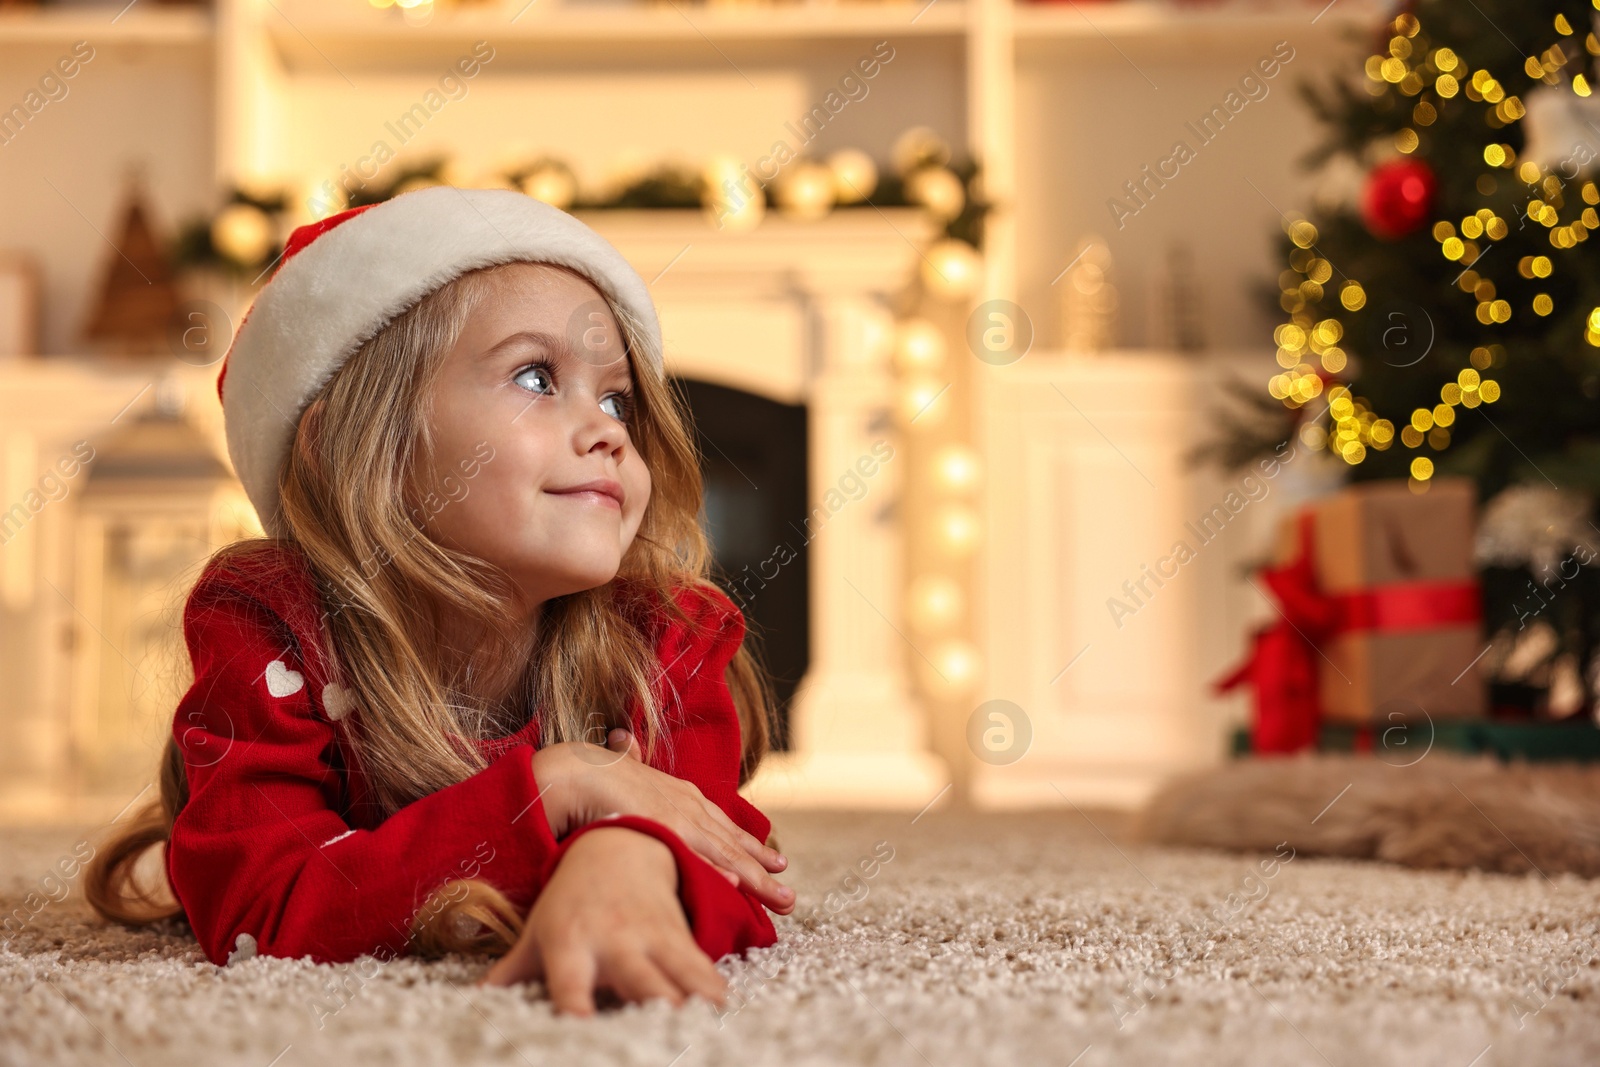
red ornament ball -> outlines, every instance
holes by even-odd
[[[1393,239],[1405,236],[1422,226],[1432,213],[1437,184],[1434,173],[1427,164],[1419,160],[1406,159],[1389,162],[1376,167],[1369,175],[1362,199],[1363,220],[1370,232],[1381,238]]]

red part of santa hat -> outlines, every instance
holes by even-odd
[[[282,258],[239,324],[218,377],[229,455],[268,535],[287,537],[279,513],[277,483],[301,414],[346,359],[383,327],[430,292],[472,270],[514,261],[553,263],[573,269],[590,280],[616,312],[624,311],[637,328],[634,356],[658,375],[663,372],[659,319],[644,280],[609,242],[570,214],[515,190],[432,186],[341,212],[294,230]]]

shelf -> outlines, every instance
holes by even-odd
[[[203,46],[212,43],[213,22],[209,9],[137,7],[126,9],[109,6],[103,7],[20,9],[0,11],[0,46],[41,46],[68,47],[75,41],[86,40],[96,47],[124,45]]]
[[[912,38],[957,41],[965,32],[966,14],[963,0],[936,0],[932,3],[793,4],[767,7],[709,7],[690,3],[612,6],[576,5],[541,9],[536,1],[513,21],[515,0],[505,9],[467,9],[436,17],[425,26],[410,26],[391,11],[281,9],[262,13],[263,27],[288,70],[304,72],[451,63],[470,52],[475,41],[486,40],[496,49],[496,64],[534,59],[565,66],[660,64],[664,65],[732,61],[730,54],[759,60],[791,58],[802,47]]]
[[[682,66],[708,62],[791,60],[799,48],[887,39],[964,42],[969,31],[965,0],[887,0],[877,3],[797,3],[768,6],[714,6],[687,2],[543,5],[537,0],[517,12],[518,0],[507,0],[505,7],[464,9],[437,16],[425,26],[408,25],[397,13],[354,6],[316,8],[285,3],[261,9],[262,27],[287,70],[307,73],[448,65],[469,52],[476,41],[489,41],[509,66],[536,60],[543,66]],[[1389,14],[1385,0],[1317,0],[1258,8],[1250,4],[1180,5],[1162,0],[1016,3],[1013,22],[1018,49],[1027,55],[1109,45],[1147,51],[1192,52],[1195,47],[1254,49],[1278,39],[1297,41],[1374,28]]]
[[[1286,38],[1295,43],[1308,34],[1325,35],[1351,29],[1362,31],[1376,28],[1391,12],[1383,0],[1338,0],[1325,6],[1323,2],[1284,4],[1258,9],[1234,2],[1210,6],[1180,5],[1158,0],[1127,0],[1123,2],[1083,3],[1054,2],[1018,3],[1014,10],[1014,30],[1019,49],[1052,49],[1064,46],[1127,45],[1154,46],[1191,52],[1196,45],[1226,45],[1232,43],[1248,48],[1258,47],[1260,42]]]

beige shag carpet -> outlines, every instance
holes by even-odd
[[[0,894],[7,914],[27,916],[0,954],[0,1064],[203,1064],[286,1067],[301,1064],[627,1064],[641,1067],[1020,1064],[1090,1067],[1115,1064],[1430,1065],[1445,1067],[1600,1063],[1600,883],[1569,874],[1420,871],[1378,862],[1316,858],[1281,847],[1261,856],[1132,844],[1124,818],[1071,810],[1008,816],[939,809],[923,815],[777,814],[774,823],[801,900],[793,917],[778,919],[781,944],[721,966],[746,998],[722,1018],[704,1001],[624,1007],[585,1020],[554,1016],[537,988],[487,990],[472,986],[483,965],[457,960],[329,967],[258,957],[220,968],[208,964],[180,925],[136,934],[96,923],[77,894],[36,908],[46,875],[83,837],[70,830],[0,831]],[[856,865],[890,849],[894,856],[865,880]]]

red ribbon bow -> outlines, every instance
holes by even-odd
[[[1260,574],[1277,600],[1279,619],[1253,633],[1251,652],[1240,666],[1212,684],[1214,692],[1222,694],[1248,682],[1255,690],[1252,751],[1256,753],[1291,753],[1315,745],[1322,716],[1318,686],[1320,644],[1328,637],[1354,631],[1393,632],[1424,629],[1478,621],[1481,617],[1478,582],[1470,579],[1424,580],[1390,583],[1346,594],[1328,594],[1318,589],[1314,567],[1314,515],[1307,510],[1297,518],[1298,546],[1294,559],[1280,566],[1264,568]]]

